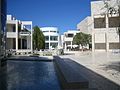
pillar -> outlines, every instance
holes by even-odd
[[[16,20],[16,26],[15,24],[16,28],[16,51],[18,51],[18,20]]]
[[[105,34],[106,38],[105,36],[106,40],[106,50],[108,53],[109,49],[109,44],[108,37],[109,25],[109,18],[108,17],[110,16],[106,15],[106,36]]]
[[[93,29],[92,31],[92,52],[96,51],[95,50],[95,34]]]
[[[72,48],[72,40],[71,42],[71,50]]]
[[[94,16],[92,16],[92,52],[96,51],[95,50],[95,37],[94,24]]]
[[[21,50],[22,48],[22,36],[21,38]]]
[[[66,41],[65,44],[65,51],[67,49],[66,46]]]
[[[50,46],[50,34],[49,37],[49,49],[51,49]]]
[[[31,40],[31,52],[33,52],[33,34],[32,27],[32,23],[31,25],[31,37],[30,35],[31,39],[30,42]]]

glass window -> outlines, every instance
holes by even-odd
[[[68,37],[73,37],[73,34],[68,34]]]
[[[45,41],[49,41],[49,36],[45,36]]]
[[[49,31],[55,33],[57,32],[55,31]]]
[[[120,25],[120,17],[112,17],[110,18],[109,19],[109,27],[111,28],[114,27],[112,28],[119,27]]]
[[[58,41],[58,36],[50,36],[50,40],[53,41]]]
[[[106,23],[105,18],[94,18],[94,28],[105,28],[106,27]]]
[[[42,31],[43,33],[48,32],[50,31]]]
[[[58,43],[50,43],[50,45],[52,48],[56,48],[58,45]]]
[[[49,49],[49,43],[45,43],[45,49]]]

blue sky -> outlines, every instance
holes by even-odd
[[[49,26],[53,26],[58,27],[59,30],[61,34],[67,30],[76,29],[77,24],[87,16],[91,15],[90,14],[90,1],[92,0],[7,0],[7,14],[11,14],[17,18],[17,19],[22,20],[29,20],[33,21],[33,26],[38,25],[40,27]]]

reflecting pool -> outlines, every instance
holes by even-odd
[[[60,86],[58,81],[54,67],[54,65],[52,61],[51,62],[37,61],[16,61],[8,60],[7,63],[7,81],[8,87],[7,85],[8,90],[60,90]]]

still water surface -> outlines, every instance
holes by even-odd
[[[8,90],[60,90],[60,86],[56,75],[54,67],[53,62],[36,61],[7,61],[7,81],[8,87],[7,85]]]

